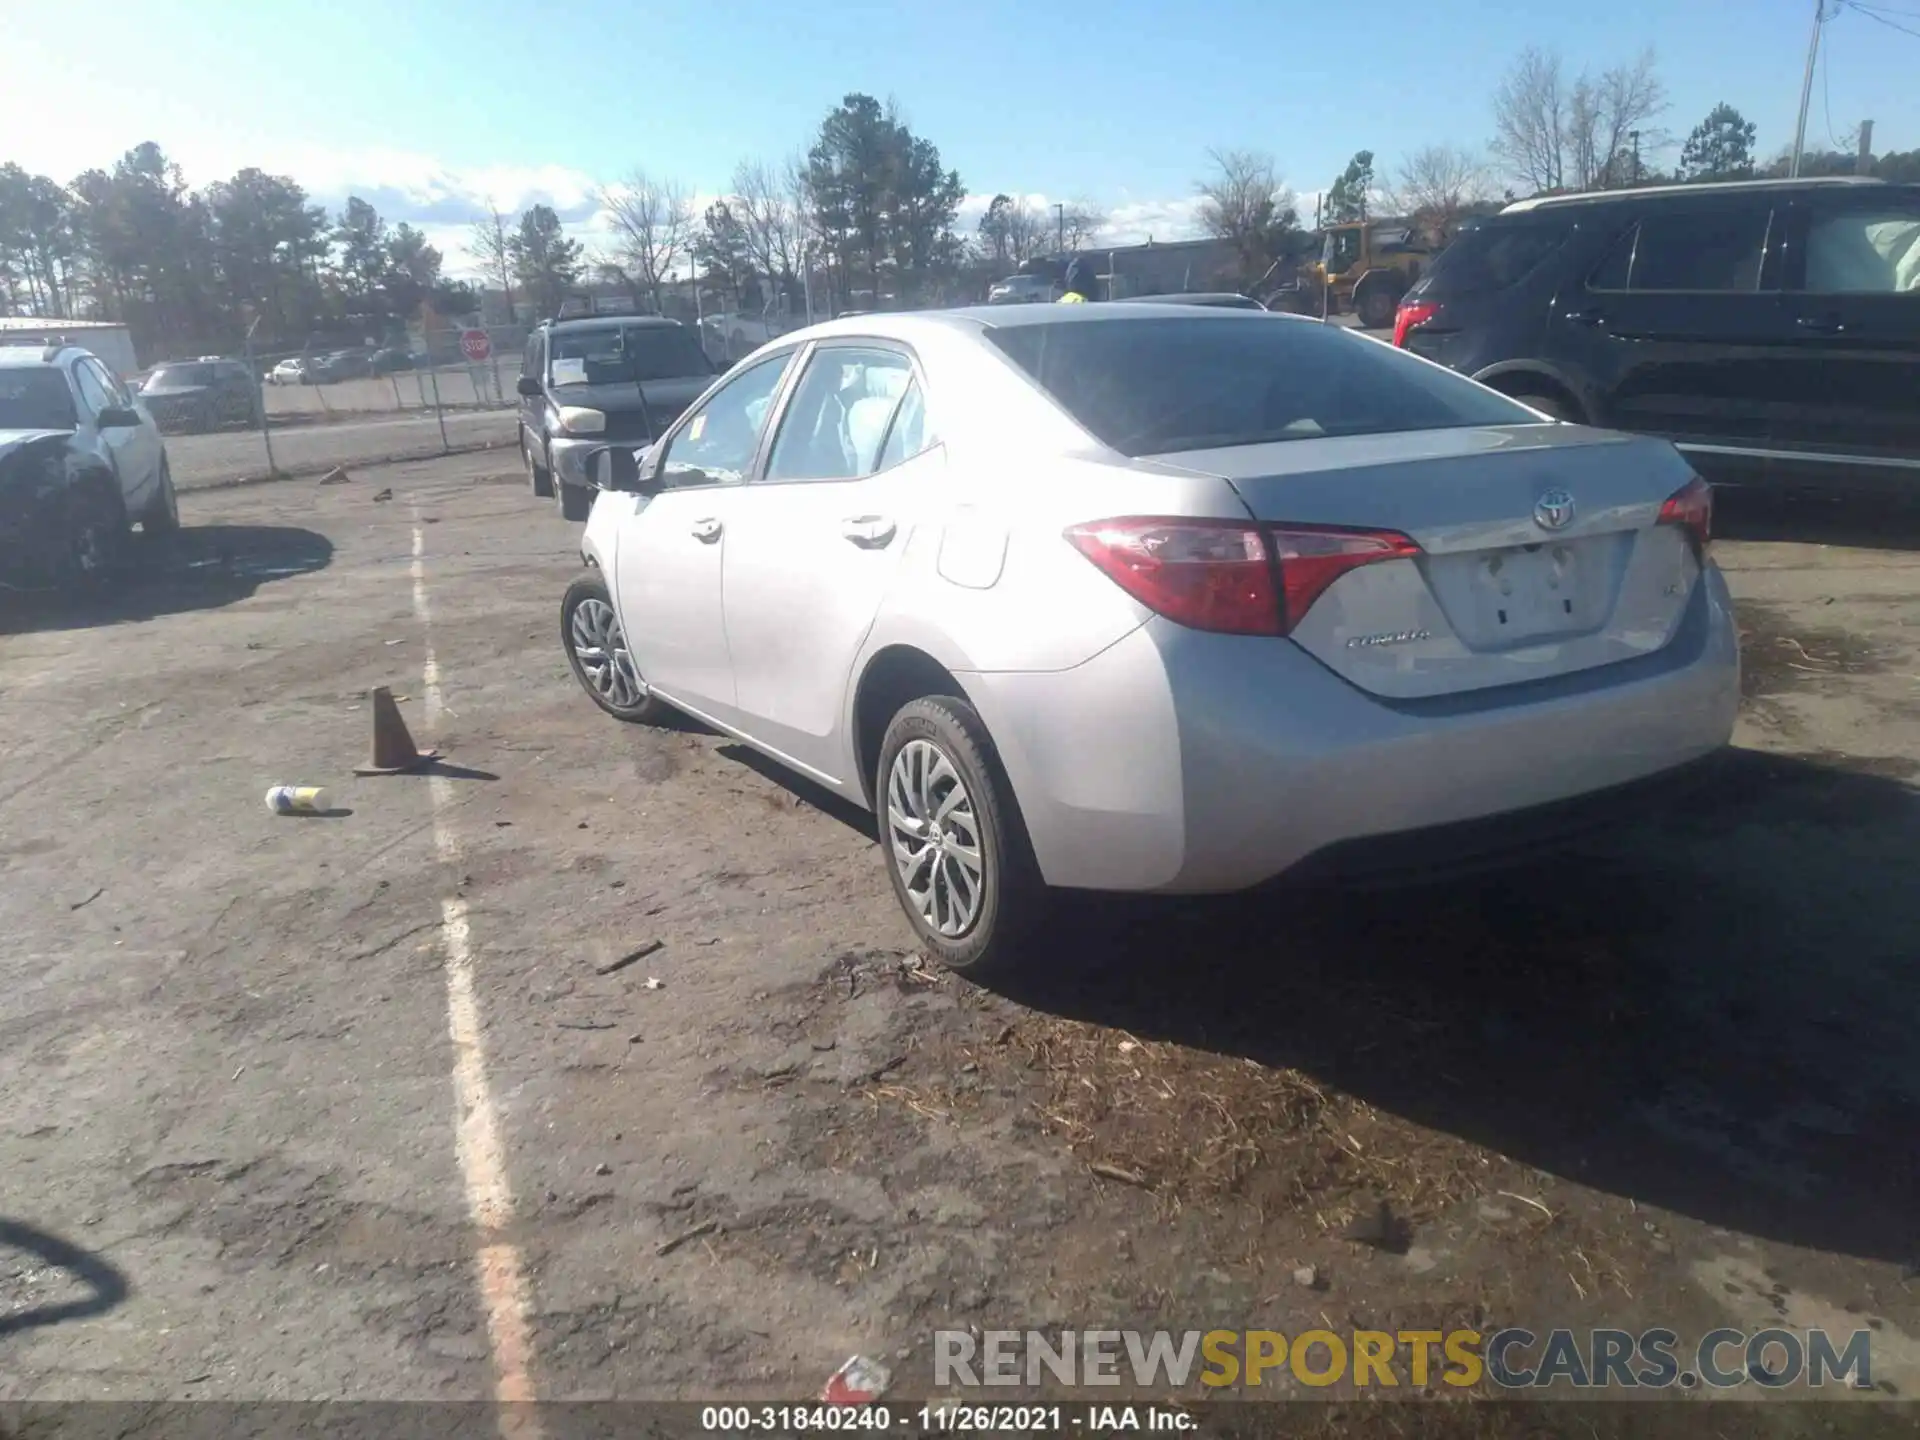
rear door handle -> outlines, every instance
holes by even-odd
[[[1606,317],[1600,310],[1590,308],[1582,310],[1572,310],[1563,312],[1562,318],[1569,322],[1591,327],[1603,325]]]
[[[1845,330],[1844,323],[1836,316],[1806,316],[1796,317],[1795,325],[1800,329],[1822,333],[1839,333]]]
[[[895,523],[886,517],[870,516],[848,517],[842,524],[842,535],[852,543],[863,548],[883,548],[889,543],[896,531]]]
[[[712,543],[721,536],[723,528],[722,522],[718,518],[708,517],[695,522],[690,533],[704,543]]]

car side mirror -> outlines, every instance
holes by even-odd
[[[137,428],[141,420],[133,408],[118,406],[109,406],[101,409],[96,416],[96,423],[99,428],[108,429]]]
[[[649,485],[643,477],[647,471],[638,452],[623,446],[610,446],[596,452],[591,465],[595,486],[600,490],[624,493],[647,494],[657,493],[657,486]]]
[[[540,380],[536,377],[523,375],[518,379],[516,387],[518,394],[523,397],[532,398],[539,398],[544,392]]]

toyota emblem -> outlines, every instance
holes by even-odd
[[[1573,496],[1567,490],[1556,488],[1545,491],[1538,499],[1534,508],[1534,520],[1543,529],[1557,531],[1565,528],[1573,519],[1576,507]]]

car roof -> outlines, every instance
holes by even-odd
[[[909,344],[924,336],[959,333],[974,336],[996,329],[1015,329],[1034,325],[1119,323],[1157,318],[1195,323],[1255,323],[1277,320],[1320,326],[1318,319],[1244,308],[1143,301],[1129,301],[1066,305],[972,305],[953,309],[882,313],[836,318],[783,335],[776,344],[795,345],[814,340],[890,339]]]
[[[1718,182],[1702,182],[1536,197],[1509,203],[1497,215],[1505,216],[1566,207],[1611,204],[1722,194],[1764,193],[1811,189],[1886,186],[1886,182],[1874,177],[1856,176],[1827,176]]]
[[[1184,293],[1147,297],[1123,297],[1122,303],[1134,304],[1153,303],[1193,307],[1240,308],[1244,309],[1259,308],[1264,309],[1259,302],[1237,292],[1182,292]]]
[[[39,367],[54,363],[68,356],[70,352],[80,355],[88,355],[92,353],[83,347],[75,345],[48,345],[15,343],[0,346],[0,367],[9,368]]]

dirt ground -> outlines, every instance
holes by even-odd
[[[1391,895],[1069,904],[1030,976],[994,992],[937,973],[916,956],[861,818],[710,733],[619,726],[578,694],[558,645],[557,600],[577,567],[577,533],[486,454],[184,498],[185,539],[109,602],[84,610],[12,605],[0,630],[0,1165],[0,1399],[482,1399],[500,1383],[487,1323],[504,1305],[524,1319],[523,1376],[540,1398],[811,1396],[849,1353],[884,1359],[898,1395],[928,1396],[936,1329],[1555,1326],[1871,1328],[1881,1396],[1920,1397],[1920,888],[1920,532],[1828,506],[1735,514],[1720,548],[1746,627],[1747,707],[1725,776],[1671,819],[1516,874]],[[355,779],[380,683],[447,763],[437,775]],[[339,815],[275,818],[261,795],[274,782],[331,786]],[[481,1033],[450,1041],[449,978],[468,974]]]

